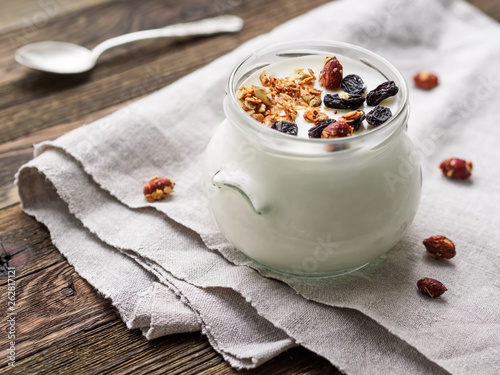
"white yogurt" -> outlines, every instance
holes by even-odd
[[[279,271],[305,275],[327,275],[361,266],[384,253],[397,243],[415,216],[420,198],[421,176],[419,163],[414,156],[413,147],[404,130],[406,125],[406,108],[388,135],[382,136],[382,129],[368,131],[365,137],[356,136],[334,140],[336,147],[341,141],[347,144],[341,152],[324,152],[329,141],[297,139],[269,129],[254,128],[245,124],[248,116],[230,95],[224,104],[227,118],[220,126],[208,146],[204,164],[204,185],[210,207],[221,231],[236,248],[261,263]],[[295,68],[312,68],[317,76],[322,67],[324,56],[308,56],[288,60],[265,68],[267,73],[280,77],[290,75]],[[344,74],[359,74],[370,90],[388,79],[360,62],[336,54],[344,67]],[[381,103],[397,112],[399,106],[405,106],[403,94]],[[299,136],[307,137],[307,130],[313,126],[302,119],[297,121],[300,129]],[[261,85],[258,79],[261,69],[245,80],[245,85]],[[302,150],[313,146],[322,151],[312,155],[303,155]],[[335,117],[332,109],[328,114],[336,118],[349,111],[339,110]]]

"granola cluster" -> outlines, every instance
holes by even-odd
[[[317,79],[314,73],[311,69],[296,69],[293,75],[283,78],[279,78],[268,76],[264,70],[260,76],[260,81],[263,87],[256,86],[252,85],[251,87],[242,86],[239,90],[238,95],[238,99],[243,109],[251,116],[258,121],[269,127],[278,121],[285,121],[294,123],[298,115],[298,107],[309,108],[317,107],[317,113],[322,103],[321,95],[322,91],[313,88],[314,84]]]

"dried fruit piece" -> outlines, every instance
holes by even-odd
[[[341,92],[337,94],[326,94],[323,100],[326,107],[337,109],[356,109],[360,107],[364,102],[365,98],[363,96],[356,94],[350,94],[345,92]]]
[[[284,121],[278,121],[280,122],[276,122],[270,127],[283,133],[292,135],[296,136],[298,132],[298,127],[295,123]]]
[[[421,279],[417,282],[417,286],[419,290],[432,298],[438,297],[444,293],[447,289],[442,283],[437,280],[430,278],[425,277]]]
[[[420,88],[428,90],[431,89],[435,88],[438,84],[438,78],[436,75],[431,73],[427,71],[422,71],[418,73],[413,77],[413,78],[416,85]]]
[[[336,57],[327,57],[323,68],[320,73],[320,82],[326,89],[331,90],[336,90],[340,87],[342,79],[343,73],[343,68],[342,66]]]
[[[345,114],[338,119],[340,120],[338,121],[343,120],[353,127],[353,131],[358,131],[361,124],[365,117],[365,115],[363,111],[357,110],[356,111],[352,111]]]
[[[348,124],[346,122],[339,120],[335,122],[330,124],[322,131],[321,138],[341,138],[345,137],[352,136],[353,132],[353,128]]]
[[[365,90],[365,85],[363,81],[358,75],[354,74],[350,74],[343,78],[341,85],[343,90],[351,94],[356,94],[361,95]]]
[[[440,168],[443,174],[448,177],[451,178],[466,179],[470,177],[471,173],[473,167],[472,162],[461,159],[455,158],[449,158],[440,163]]]
[[[376,127],[387,121],[392,115],[390,108],[377,105],[377,106],[366,115],[366,121],[371,125],[375,127]]]
[[[367,104],[371,106],[375,106],[379,104],[383,100],[389,97],[393,96],[397,94],[399,90],[397,86],[395,85],[394,81],[388,81],[381,84],[374,89],[369,92],[366,97]]]
[[[321,138],[322,133],[325,128],[329,125],[336,122],[336,120],[334,119],[329,119],[319,123],[308,131],[309,138]]]
[[[328,115],[326,113],[322,112],[317,108],[309,108],[304,112],[303,116],[306,121],[312,123],[317,124],[328,119]]]
[[[442,235],[436,235],[431,237],[424,240],[423,243],[426,248],[427,253],[431,256],[435,258],[440,258],[449,259],[453,258],[456,254],[455,246],[453,242],[446,237]]]
[[[157,201],[155,200],[160,200],[166,197],[170,194],[174,192],[173,187],[174,189],[175,183],[168,178],[164,177],[153,176],[144,186],[143,192],[147,201],[152,202]]]

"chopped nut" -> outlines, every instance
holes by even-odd
[[[305,120],[312,123],[317,124],[328,119],[328,115],[322,112],[320,112],[318,108],[309,108],[304,112],[303,116]]]
[[[259,113],[255,114],[252,114],[251,117],[252,117],[258,121],[261,122],[265,121],[264,120],[264,115]]]
[[[247,91],[245,87],[243,86],[239,89],[237,97],[238,99],[239,100],[243,99],[247,93]]]
[[[147,201],[152,202],[162,199],[166,197],[170,194],[174,192],[173,187],[174,189],[175,183],[168,178],[164,177],[153,176],[144,186],[143,192]]]
[[[301,97],[308,106],[313,107],[318,107],[320,106],[322,102],[321,96],[321,92],[322,91],[314,89],[305,87],[307,88],[301,88]]]
[[[449,158],[440,163],[440,168],[442,172],[446,177],[451,178],[466,179],[470,177],[471,173],[473,167],[472,162],[461,159],[455,158]]]
[[[265,126],[270,127],[276,122],[277,116],[278,115],[271,114],[269,115],[267,115],[262,122]]]
[[[425,277],[421,279],[417,282],[417,286],[420,291],[429,296],[432,298],[438,297],[448,290],[447,289],[442,283],[437,280],[430,278]]]
[[[266,73],[265,69],[260,75],[259,77],[261,82],[264,86],[269,86],[270,82],[269,78],[266,74]]]
[[[347,92],[343,91],[342,91],[340,92],[339,92],[338,96],[341,98],[346,100],[350,98],[350,96]]]
[[[365,117],[364,111],[356,110],[347,113],[340,117],[339,120],[343,119],[346,122],[351,126],[352,126],[354,131],[358,131],[361,124]]]
[[[262,101],[260,99],[252,97],[247,97],[246,96],[245,101],[249,103],[258,104],[262,103]]]
[[[453,258],[456,254],[455,246],[453,242],[446,237],[442,235],[437,235],[431,237],[424,240],[423,243],[426,248],[427,253],[431,256],[435,258],[440,258],[449,259]]]
[[[265,89],[261,87],[254,87],[254,92],[256,97],[261,100],[264,104],[268,106],[272,105],[272,103],[270,99],[268,97]]]

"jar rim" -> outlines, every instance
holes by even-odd
[[[404,118],[408,116],[409,105],[408,101],[409,97],[407,84],[403,76],[397,68],[385,58],[365,48],[344,42],[317,40],[297,40],[297,41],[277,43],[256,50],[241,61],[232,71],[229,77],[226,92],[230,100],[225,101],[225,110],[244,120],[236,122],[237,126],[243,130],[249,129],[263,136],[277,138],[283,141],[312,145],[317,144],[328,144],[360,142],[377,137],[382,134],[391,135],[400,127],[404,127],[406,122]],[[396,82],[399,89],[398,95],[402,104],[398,106],[396,113],[388,120],[379,126],[362,133],[342,138],[308,138],[295,136],[276,131],[260,123],[247,114],[239,104],[236,93],[242,80],[238,75],[245,66],[255,59],[266,54],[275,52],[279,56],[278,52],[283,55],[288,54],[292,55],[308,54],[307,50],[313,53],[316,47],[316,54],[319,48],[334,48],[347,51],[352,51],[370,58],[370,61],[360,61],[377,71],[389,80],[388,77],[376,66],[382,66],[388,69]],[[270,63],[255,66],[247,77],[257,70],[261,69]],[[373,61],[377,63],[374,67]]]

